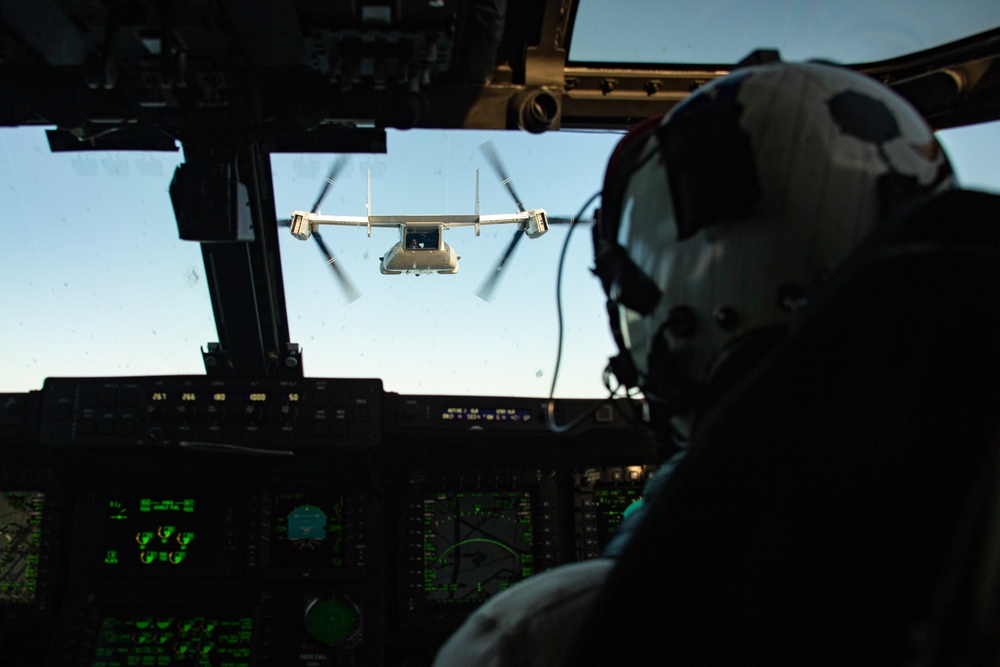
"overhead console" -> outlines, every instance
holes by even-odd
[[[0,635],[14,665],[128,666],[137,654],[156,665],[295,666],[429,664],[441,642],[481,603],[529,576],[566,563],[597,557],[658,463],[647,437],[624,418],[628,411],[608,408],[591,414],[571,436],[555,436],[545,425],[545,400],[528,398],[405,396],[384,392],[379,380],[175,377],[52,378],[40,392],[17,395],[18,413],[0,423],[0,514],[0,611],[5,622]],[[588,413],[593,401],[558,401],[555,416],[560,423]]]

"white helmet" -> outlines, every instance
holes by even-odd
[[[948,159],[921,115],[896,93],[862,74],[826,63],[776,63],[737,70],[702,87],[662,118],[641,123],[620,142],[607,167],[599,222],[595,230],[595,270],[606,289],[612,328],[622,353],[611,362],[619,381],[642,388],[652,408],[658,404],[673,416],[694,411],[719,359],[733,345],[786,324],[802,299],[882,220],[908,202],[955,184]]]

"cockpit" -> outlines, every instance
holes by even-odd
[[[644,118],[666,113],[693,91],[745,63],[812,58],[838,61],[893,87],[929,119],[965,186],[1000,193],[1000,9],[976,2],[872,7],[860,2],[805,9],[781,3],[710,3],[697,12],[678,4],[547,0],[318,3],[308,2],[52,2],[0,8],[0,200],[5,319],[0,336],[0,649],[10,667],[430,665],[443,642],[483,603],[536,573],[599,557],[657,469],[674,453],[650,436],[645,397],[618,386],[608,365],[616,350],[601,282],[594,277],[591,233],[608,160],[621,137]],[[300,239],[291,233],[293,211],[341,219]]]
[[[439,230],[435,227],[414,227],[410,226],[405,228],[403,233],[405,246],[407,250],[439,250],[440,236]]]

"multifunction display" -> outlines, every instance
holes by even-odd
[[[423,587],[426,601],[430,603],[478,603],[535,572],[534,550],[533,501],[530,491],[488,491],[477,492],[438,493],[425,497],[422,502],[423,552]]]
[[[598,557],[608,545],[630,508],[643,498],[645,484],[655,471],[657,466],[647,465],[601,467],[589,468],[574,473],[576,529],[576,560],[585,560]]]
[[[140,496],[118,496],[103,499],[104,528],[103,564],[110,567],[161,569],[198,567],[212,564],[213,552],[208,543],[212,520],[210,507],[206,507],[204,501],[194,497]]]
[[[595,520],[597,539],[601,545],[606,545],[623,520],[627,510],[643,497],[643,488],[636,486],[628,487],[600,485],[593,489],[593,500],[592,509]]]
[[[203,667],[248,667],[251,663],[251,646],[253,621],[251,617],[219,617],[207,615],[164,615],[128,617],[106,616],[102,620],[90,667],[124,667],[133,665]]]
[[[2,491],[0,495],[0,604],[30,604],[34,602],[38,583],[42,513],[45,497],[41,491]]]

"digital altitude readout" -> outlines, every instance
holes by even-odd
[[[425,497],[422,502],[423,550],[423,581],[424,599],[429,603],[478,603],[507,588],[514,583],[535,573],[534,553],[533,498],[529,491],[476,492],[440,493]]]
[[[447,421],[488,422],[527,422],[532,420],[532,410],[521,408],[459,407],[447,407],[442,410],[441,419]]]
[[[103,564],[115,568],[143,568],[162,569],[206,565],[211,558],[211,549],[207,548],[206,508],[193,497],[120,497],[103,499],[104,526]]]
[[[345,506],[344,495],[334,493],[312,494],[297,492],[275,493],[272,514],[274,518],[271,545],[271,564],[280,567],[298,567],[329,568],[344,566],[345,550],[344,526]]]
[[[0,494],[0,604],[30,604],[34,602],[38,583],[38,571],[43,508],[45,496],[41,491],[5,491]]]

